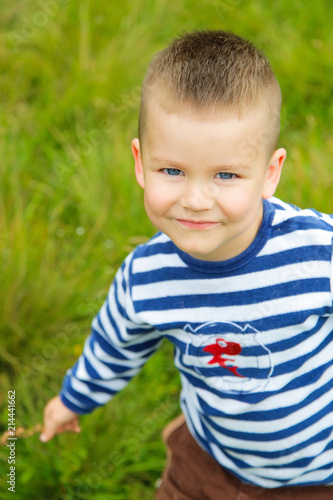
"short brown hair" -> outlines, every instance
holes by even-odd
[[[178,110],[186,110],[205,111],[218,113],[221,109],[234,111],[241,114],[249,108],[260,105],[266,106],[271,115],[270,130],[267,139],[268,146],[273,152],[277,145],[280,128],[281,90],[267,57],[250,42],[232,33],[219,30],[214,31],[206,30],[183,34],[174,39],[165,49],[157,53],[149,65],[143,82],[139,120],[139,137],[141,142],[147,128],[146,120],[147,106],[150,96],[154,96],[167,112],[172,113]]]

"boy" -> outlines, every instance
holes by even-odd
[[[277,146],[281,97],[280,88],[266,57],[249,42],[233,34],[220,31],[185,33],[151,61],[143,85],[139,124],[139,138],[132,141],[136,178],[144,193],[145,208],[150,219],[160,232],[147,243],[136,248],[126,259],[117,273],[107,299],[92,324],[92,334],[86,341],[83,354],[66,376],[61,393],[47,404],[42,438],[45,442],[56,433],[66,430],[79,431],[78,414],[84,414],[105,403],[128,383],[160,345],[164,337],[175,344],[175,364],[179,370],[182,382],[181,405],[183,415],[169,426],[163,434],[169,448],[169,462],[157,495],[158,499],[224,500],[277,499],[327,500],[333,498],[332,379],[332,357],[329,345],[332,341],[332,218],[311,210],[300,210],[273,197],[287,152]]]

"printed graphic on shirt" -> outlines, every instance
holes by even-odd
[[[213,357],[207,364],[212,364],[216,363],[230,371],[239,377],[244,377],[237,372],[237,367],[226,365],[227,361],[234,361],[234,359],[230,359],[227,357],[223,357],[223,355],[235,356],[241,353],[242,349],[241,344],[234,342],[229,342],[222,338],[217,338],[215,343],[204,347],[203,351],[211,353]]]
[[[188,323],[184,330],[190,335],[182,361],[186,366],[191,368],[205,379],[205,383],[212,387],[225,392],[250,392],[264,389],[268,383],[273,371],[272,356],[270,350],[261,342],[262,334],[248,324],[243,328],[235,322],[209,322],[194,328]]]

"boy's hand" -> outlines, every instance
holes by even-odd
[[[48,402],[44,410],[44,426],[39,439],[43,442],[47,442],[56,434],[67,431],[71,431],[77,433],[82,432],[79,423],[78,415],[66,407],[62,402],[59,396],[56,396]]]

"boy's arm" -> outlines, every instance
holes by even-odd
[[[44,425],[43,430],[40,436],[40,441],[46,442],[50,440],[55,434],[67,431],[71,431],[77,433],[81,431],[79,426],[78,415],[66,407],[62,402],[58,395],[49,401],[44,410]]]
[[[89,413],[99,406],[105,404],[118,392],[124,388],[127,384],[140,370],[144,364],[157,349],[161,345],[162,339],[161,333],[155,330],[152,326],[142,322],[135,311],[131,295],[130,276],[131,254],[118,271],[109,292],[108,296],[101,309],[93,321],[91,334],[86,340],[82,354],[73,367],[67,371],[60,394],[49,402],[45,409],[45,430],[50,439],[54,434],[68,430],[79,432],[77,415]]]

